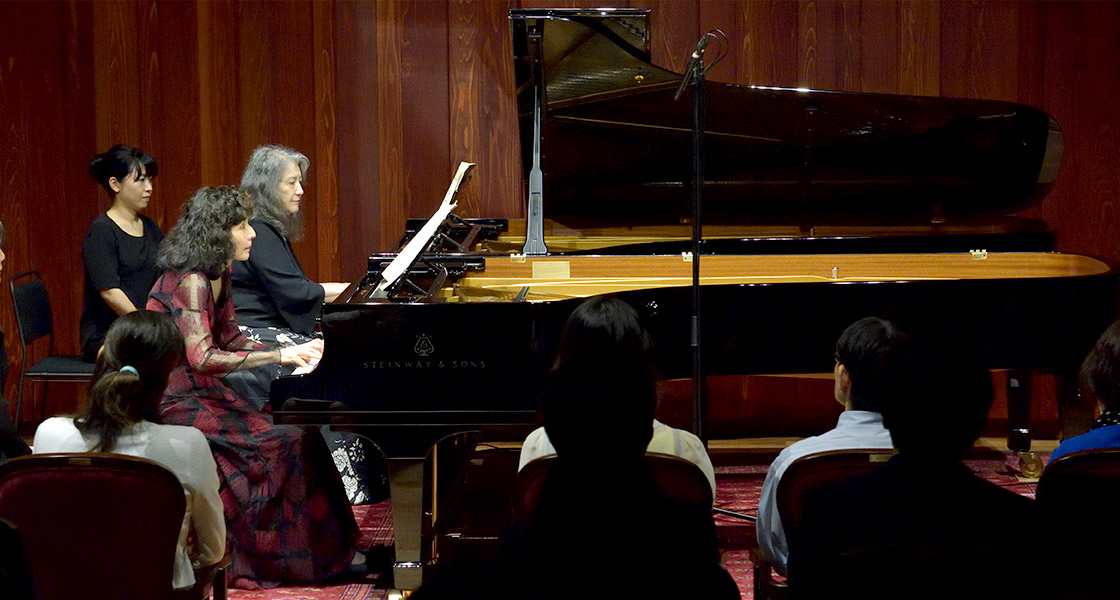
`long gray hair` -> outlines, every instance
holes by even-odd
[[[255,217],[271,225],[284,237],[290,240],[298,240],[302,234],[302,220],[299,213],[292,214],[282,205],[278,189],[285,171],[290,163],[296,164],[300,171],[301,179],[305,177],[309,166],[309,159],[303,154],[290,148],[279,145],[264,145],[256,148],[251,155],[241,181],[240,188],[249,193],[253,200],[256,213]]]

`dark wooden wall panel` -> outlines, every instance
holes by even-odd
[[[201,136],[201,90],[199,64],[199,39],[196,33],[198,20],[195,2],[155,2],[158,19],[159,54],[157,60],[159,75],[157,79],[161,97],[161,120],[158,127],[159,141],[145,150],[151,153],[160,164],[160,174],[153,184],[153,198],[147,211],[148,215],[157,221],[165,233],[174,225],[180,213],[180,207],[197,187],[203,184]]]
[[[899,50],[900,46],[898,21],[899,11],[897,3],[868,0],[860,3],[859,58],[859,87],[855,91],[874,93],[899,93],[900,70]]]
[[[1117,229],[1120,219],[1117,203],[1117,190],[1120,149],[1117,144],[1117,133],[1120,129],[1120,117],[1115,109],[1115,98],[1118,92],[1117,78],[1120,71],[1120,41],[1115,34],[1120,18],[1120,5],[1113,3],[1056,3],[1047,5],[1045,106],[1061,124],[1065,137],[1066,153],[1057,184],[1043,208],[1044,219],[1058,230],[1059,246],[1065,250],[1100,255],[1115,262],[1120,261],[1120,240]]]
[[[294,247],[309,276],[323,280],[357,277],[369,252],[392,250],[406,217],[427,216],[438,202],[459,159],[480,164],[461,201],[464,215],[521,217],[523,205],[507,15],[510,7],[650,7],[653,63],[680,73],[701,33],[720,27],[729,36],[729,56],[708,74],[713,81],[776,86],[806,86],[852,91],[999,98],[1042,106],[1062,124],[1067,147],[1059,179],[1046,203],[1024,214],[1043,219],[1058,232],[1058,249],[1098,255],[1120,263],[1119,143],[1120,117],[1111,105],[1120,90],[1120,4],[1099,2],[1024,2],[885,0],[420,0],[240,2],[225,0],[197,3],[142,0],[91,3],[78,0],[0,3],[0,18],[16,27],[0,43],[0,144],[10,150],[0,157],[0,216],[9,230],[5,276],[33,267],[43,271],[53,294],[61,350],[76,350],[82,279],[79,249],[88,222],[107,207],[107,198],[85,174],[89,157],[115,143],[135,144],[157,157],[162,167],[149,213],[167,231],[183,203],[199,185],[236,184],[251,149],[270,141],[292,146],[312,158],[304,209],[306,234]],[[795,395],[810,383],[754,383],[754,393],[787,384]],[[13,334],[9,300],[0,302],[0,325]],[[720,383],[726,389],[750,387],[747,381]]]
[[[261,2],[237,3],[232,7],[236,12],[238,50],[235,59],[238,76],[232,79],[238,89],[238,95],[233,98],[238,108],[235,123],[239,130],[229,137],[245,141],[236,158],[243,165],[252,149],[257,145],[273,139],[274,129],[282,124],[273,118],[278,116],[277,105],[293,95],[300,99],[308,94],[305,86],[308,80],[299,78],[300,73],[280,74],[279,80],[274,70],[274,60],[278,58],[272,45],[274,36],[271,30],[273,12],[279,11],[290,12],[289,3],[273,5]],[[215,131],[215,143],[222,143],[222,133]],[[227,178],[222,182],[231,183],[237,182]]]
[[[699,9],[696,1],[682,0],[636,0],[630,3],[633,8],[643,8],[650,9],[650,26],[652,63],[678,73],[683,73],[691,54],[702,33],[699,26]]]
[[[317,177],[311,180],[305,193],[313,194],[317,205],[316,210],[312,211],[317,217],[314,231],[317,243],[310,248],[317,253],[317,272],[322,280],[337,281],[341,279],[340,266],[341,262],[340,251],[341,234],[339,204],[339,150],[337,122],[338,118],[335,79],[336,67],[334,29],[335,25],[333,8],[327,3],[312,3],[312,19],[314,63],[314,104],[312,117],[314,124],[315,154],[317,158]]]
[[[452,113],[464,111],[451,100],[451,89],[477,85],[477,81],[457,79],[451,68],[450,44],[456,37],[450,15],[454,8],[452,3],[415,1],[405,3],[401,56],[401,98],[404,135],[401,145],[405,153],[404,172],[406,187],[403,200],[404,217],[418,217],[430,215],[439,205],[448,184],[453,161],[466,160],[452,149],[449,130]],[[403,232],[403,223],[396,223],[391,226],[398,232]]]
[[[198,57],[200,109],[201,180],[198,185],[212,186],[235,181],[245,153],[240,135],[244,127],[238,110],[242,87],[240,77],[243,73],[240,69],[238,4],[227,0],[216,0],[197,4]]]
[[[376,70],[378,78],[377,92],[378,126],[378,160],[380,167],[380,186],[377,195],[382,205],[379,215],[379,229],[381,236],[375,249],[382,250],[392,250],[385,243],[394,232],[400,232],[407,215],[406,204],[407,200],[406,159],[406,140],[411,140],[410,131],[404,122],[402,56],[405,37],[405,21],[408,7],[406,2],[378,2],[377,7],[377,42]],[[374,65],[354,65],[360,69]]]
[[[924,95],[939,96],[940,47],[939,40],[940,22],[939,3],[925,0],[899,0],[899,47],[900,61],[899,92],[905,94]]]
[[[514,5],[470,0],[452,0],[451,5],[450,69],[452,86],[451,99],[451,169],[455,168],[460,160],[479,163],[462,201],[463,214],[474,216],[493,214],[512,217],[521,215],[521,163],[519,159],[510,34],[508,11]]]
[[[387,196],[381,194],[381,176],[383,154],[380,150],[380,119],[381,73],[377,42],[381,21],[377,18],[379,8],[369,2],[340,2],[335,5],[336,63],[335,84],[338,96],[338,188],[340,251],[339,271],[343,279],[353,280],[366,270],[365,259],[369,252],[383,248],[382,205],[388,203]]]
[[[840,89],[842,85],[838,72],[839,63],[838,58],[841,53],[842,30],[836,26],[841,22],[842,4],[831,1],[812,0],[798,3],[798,54],[800,58],[798,66],[798,86],[816,89]]]
[[[946,2],[942,4],[941,55],[941,94],[947,96],[1017,101],[1019,91],[1018,74],[1019,69],[1018,2]],[[970,68],[959,68],[965,64]]]

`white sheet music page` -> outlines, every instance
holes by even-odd
[[[408,268],[428,245],[438,228],[457,205],[454,200],[459,191],[461,185],[469,179],[469,174],[476,163],[461,162],[440,206],[414,237],[410,240],[398,255],[382,273],[382,281],[378,285],[375,292],[383,291],[389,287],[405,274]]]

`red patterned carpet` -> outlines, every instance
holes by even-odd
[[[388,595],[385,584],[378,587],[376,579],[367,583],[348,583],[318,587],[282,588],[267,590],[247,590],[229,589],[229,600],[352,600],[381,599]],[[354,510],[356,519],[362,532],[361,547],[368,548],[377,545],[387,545],[393,542],[392,520],[388,500],[382,503],[366,506],[355,506]]]
[[[251,591],[230,589],[229,597],[233,600],[348,600],[384,599],[388,593],[383,583],[380,587],[375,579],[367,583],[350,583],[310,588],[285,588]],[[753,599],[751,567],[747,550],[754,544],[755,532],[753,524],[727,516],[717,515],[716,520],[721,546],[724,550],[723,565],[737,582],[744,600]],[[716,507],[737,512],[754,515],[767,466],[717,467],[717,490]],[[1026,496],[1034,497],[1035,483],[1022,482],[1014,475],[1018,458],[1010,455],[1002,459],[997,458],[968,460],[970,467],[986,479]],[[387,501],[376,505],[355,507],[355,514],[363,533],[362,544],[366,547],[391,544],[393,539],[391,515]]]

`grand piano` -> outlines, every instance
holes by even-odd
[[[352,424],[377,441],[390,457],[396,534],[396,586],[410,588],[420,583],[419,460],[436,440],[462,430],[485,430],[517,440],[534,425],[537,393],[564,320],[583,297],[615,293],[641,311],[655,343],[662,377],[690,376],[691,260],[700,260],[703,368],[706,375],[818,373],[832,370],[830,350],[841,330],[856,319],[875,314],[905,322],[934,323],[968,332],[991,368],[1070,373],[1117,311],[1117,273],[1095,258],[1054,252],[1052,234],[1042,223],[1009,215],[1042,201],[1055,178],[1063,144],[1059,126],[1037,108],[1004,102],[769,88],[708,83],[703,229],[700,257],[691,255],[691,105],[671,98],[682,77],[650,64],[648,10],[511,10],[512,30],[528,220],[451,219],[389,296],[374,292],[392,255],[371,255],[367,274],[323,310],[324,357],[312,373],[276,380],[271,393],[278,420]],[[1030,441],[1018,423],[1020,447]]]

